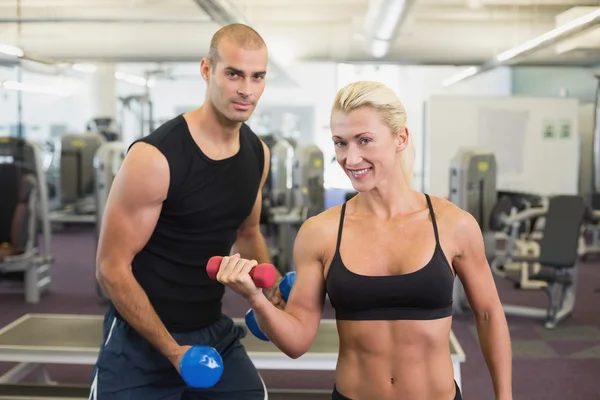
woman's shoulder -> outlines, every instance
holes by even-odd
[[[430,196],[433,210],[438,223],[453,230],[462,230],[466,229],[471,232],[476,227],[480,226],[472,214],[462,209],[447,199],[440,197]]]
[[[305,231],[306,230],[315,231],[311,233],[313,233],[330,231],[333,227],[337,232],[337,227],[340,220],[341,212],[343,205],[344,204],[340,204],[326,209],[315,215],[310,217],[303,223],[302,227],[306,227]]]
[[[327,252],[327,250],[335,241],[337,236],[339,221],[342,205],[338,205],[327,209],[309,218],[303,222],[296,236],[295,245],[295,251],[302,251],[321,255]]]

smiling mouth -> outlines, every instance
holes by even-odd
[[[363,176],[371,170],[371,168],[366,168],[364,169],[354,170],[348,169],[352,176],[356,177],[360,177]]]

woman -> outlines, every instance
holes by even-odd
[[[245,297],[255,311],[261,330],[289,357],[296,358],[308,351],[317,333],[326,293],[335,309],[340,343],[333,399],[371,400],[378,399],[442,400],[461,399],[461,393],[455,382],[449,345],[454,277],[460,277],[475,315],[482,351],[490,371],[497,400],[511,400],[511,349],[507,324],[492,276],[485,257],[481,231],[473,217],[446,200],[425,195],[411,189],[414,153],[413,142],[406,126],[406,114],[403,106],[392,90],[379,83],[362,81],[349,84],[338,92],[332,109],[331,126],[337,161],[347,174],[358,194],[346,203],[329,209],[305,222],[296,237],[294,256],[297,278],[284,310],[275,307],[253,284],[247,273],[257,262],[233,257],[224,259],[218,279]]]

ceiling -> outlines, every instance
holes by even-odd
[[[367,52],[363,28],[370,0],[229,0],[265,38],[272,54],[282,62],[307,61],[363,62],[379,61],[409,64],[450,64],[461,65],[480,64],[491,59],[497,54],[556,27],[556,15],[577,6],[600,7],[600,0],[415,0],[388,53],[383,59],[376,59]],[[124,62],[147,61],[196,61],[205,55],[211,36],[220,27],[199,6],[195,0],[0,0],[0,43],[19,46],[28,54],[74,61],[113,61]],[[599,49],[584,49],[558,54],[553,46],[526,59],[524,63],[567,65],[592,65],[600,63]]]

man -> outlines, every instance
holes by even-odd
[[[264,90],[268,58],[266,45],[260,35],[247,25],[235,24],[220,29],[212,38],[209,55],[201,63],[201,74],[207,85],[205,103],[198,109],[170,120],[149,135],[133,144],[113,184],[107,202],[98,249],[97,279],[112,303],[104,322],[104,340],[93,375],[91,399],[265,399],[267,389],[239,341],[245,334],[245,330],[234,325],[231,319],[220,312],[224,286],[208,277],[205,266],[210,257],[238,252],[241,257],[261,263],[269,261],[267,246],[258,226],[261,210],[261,190],[267,176],[270,156],[268,149],[246,124]],[[211,389],[195,390],[186,387],[179,371],[180,359],[193,344],[211,346],[221,353],[225,370],[220,381]],[[281,295],[274,289],[268,295],[276,304]]]

